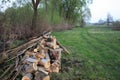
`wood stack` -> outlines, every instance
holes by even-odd
[[[55,37],[50,35],[50,34],[46,35],[43,35],[43,36],[39,41],[36,47],[30,51],[28,49],[25,53],[26,58],[24,62],[25,64],[23,68],[21,73],[23,76],[22,80],[31,80],[33,75],[35,76],[34,79],[37,80],[50,80],[49,73],[54,72],[58,73],[61,68],[61,51],[63,50],[59,45],[59,43],[58,45]]]
[[[20,80],[50,80],[50,78],[49,74],[53,72],[54,72],[58,73],[61,68],[61,51],[65,51],[64,52],[69,54],[69,51],[64,47],[56,40],[55,36],[51,36],[50,32],[44,34],[38,38],[30,41],[14,49],[10,50],[7,51],[1,54],[2,56],[6,55],[6,57],[0,59],[0,63],[1,63],[8,64],[4,73],[0,76],[0,80],[17,80],[17,78],[20,74],[22,75],[22,79]],[[10,62],[12,61],[12,63],[10,64],[7,63],[11,63]],[[10,59],[7,59],[8,58]]]

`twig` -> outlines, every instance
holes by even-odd
[[[13,65],[9,65],[11,66],[6,69],[8,70],[5,70],[5,71],[0,77],[1,80],[3,76],[4,77],[9,70],[13,67]]]

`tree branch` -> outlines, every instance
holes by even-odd
[[[38,3],[39,4],[41,0],[36,0],[36,4],[38,7]]]
[[[36,1],[32,0],[33,7],[35,8],[35,2]]]

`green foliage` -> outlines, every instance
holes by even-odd
[[[37,36],[38,33],[38,35],[41,33],[46,30],[50,30],[53,29],[58,30],[71,29],[73,25],[79,22],[83,25],[84,23],[85,18],[87,15],[87,18],[90,17],[90,12],[88,6],[92,0],[37,0],[41,2],[40,3],[38,2],[35,7],[35,3],[33,7],[32,2],[33,1],[25,0],[16,0],[14,1],[2,0],[4,4],[5,5],[9,4],[13,4],[12,6],[8,8],[3,12],[0,13],[0,38],[2,41],[3,39],[5,43],[9,40],[11,35],[15,35],[12,37],[13,42],[16,39],[22,38],[23,39],[33,36]],[[17,36],[16,38],[15,36],[16,34]],[[0,2],[2,3],[1,0]],[[34,27],[33,25],[34,22]],[[36,14],[35,12],[36,10]],[[4,16],[1,16],[2,15]],[[52,26],[54,27],[51,27]]]
[[[50,22],[53,24],[55,23],[55,24],[60,21],[60,22],[63,21],[64,18],[64,21],[75,24],[79,21],[81,24],[83,22],[80,22],[80,20],[89,20],[90,16],[91,17],[89,8],[88,7],[90,3],[91,5],[92,1],[93,0],[51,0],[49,1],[47,0],[47,5],[42,2],[41,4],[43,4],[43,10],[41,11],[46,11],[44,6],[47,6],[47,14],[46,14],[49,21]]]
[[[90,11],[88,7],[89,4],[91,4],[92,0],[62,0],[60,4],[60,8],[61,12],[60,10],[61,13],[59,14],[62,14],[64,18],[74,23],[80,20],[85,20],[86,17],[90,17]],[[79,22],[82,23],[84,22]]]
[[[116,21],[112,23],[112,26],[118,28],[120,28],[120,21]]]
[[[17,23],[17,25],[21,24],[25,25],[23,24],[28,24],[31,20],[32,15],[32,11],[28,4],[22,7],[14,8],[12,7],[7,9],[5,12],[6,17],[8,21],[6,22],[10,22],[12,26],[16,25]]]

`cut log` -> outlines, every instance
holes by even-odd
[[[51,50],[53,55],[55,59],[56,60],[60,60],[61,58],[61,53],[62,49],[60,48],[58,49],[53,49],[55,50],[49,49]]]
[[[47,76],[43,77],[43,79],[41,80],[50,80],[50,76]]]
[[[35,75],[35,80],[50,80],[50,76],[45,74],[42,72],[36,72]]]
[[[45,56],[45,51],[43,50],[40,51],[42,52],[37,52],[36,55],[37,58],[42,58],[40,59],[45,58],[46,54]]]
[[[55,72],[58,73],[60,69],[60,66],[58,62],[56,61],[51,65],[50,69],[51,67],[51,72]]]
[[[36,72],[37,70],[37,64],[39,63],[33,63],[33,67]]]
[[[51,67],[51,71],[49,72],[54,72],[58,73],[59,71],[59,67],[57,66],[52,65]]]
[[[24,69],[25,70],[21,71],[22,76],[23,75],[25,75],[27,73],[31,73],[35,70],[34,69],[32,66],[26,65],[25,64]]]
[[[27,50],[25,54],[30,56],[34,55],[34,53],[29,51],[28,52]]]
[[[38,60],[34,58],[27,58],[26,61],[33,63],[38,63]]]
[[[41,67],[38,67],[38,71],[40,71],[44,73],[46,75],[50,74],[48,73],[50,72],[47,72],[45,68]]]
[[[45,68],[49,68],[50,66],[50,60],[48,59],[41,59],[41,61],[37,64],[40,64],[44,66]]]
[[[32,74],[30,73],[28,73],[24,75],[22,79],[23,80],[32,80]]]

